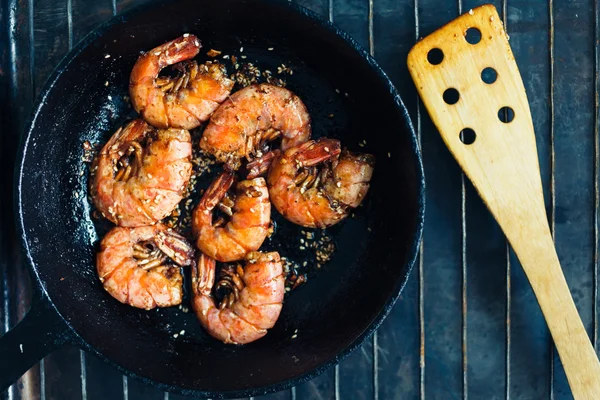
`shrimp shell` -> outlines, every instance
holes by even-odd
[[[217,108],[229,95],[235,83],[227,77],[224,66],[215,62],[208,62],[200,66],[194,61],[179,65],[184,73],[178,77],[159,77],[160,71],[168,66],[192,59],[198,54],[201,47],[200,41],[196,36],[187,34],[155,48],[140,56],[133,68],[131,73],[129,90],[134,108],[150,124],[159,128],[181,128],[190,130],[195,128],[208,119]]]
[[[245,157],[250,158],[267,142],[281,135],[282,139],[282,150],[302,143],[308,140],[311,134],[311,127],[310,116],[304,104],[299,97],[287,89],[268,84],[254,84],[238,91],[233,94],[216,110],[204,132],[200,145],[203,150],[215,156],[219,161],[228,163],[236,170],[239,166],[239,160]]]
[[[181,303],[183,291],[182,284],[183,279],[179,267],[170,265],[165,265],[163,260],[169,253],[173,261],[182,266],[193,264],[193,248],[186,242],[184,238],[160,224],[156,225],[132,228],[115,227],[105,236],[101,242],[96,264],[98,275],[106,291],[113,297],[119,301],[137,308],[150,309],[157,307],[165,307],[177,305]],[[152,243],[156,247],[155,254],[147,251],[140,254],[139,246],[141,242]],[[141,263],[135,259],[136,255],[142,259]],[[151,257],[159,257],[147,263]]]
[[[264,178],[258,178],[242,181],[237,184],[235,190],[235,198],[231,213],[230,221],[224,226],[215,226],[212,213],[234,182],[234,175],[228,172],[223,172],[208,188],[194,211],[192,223],[198,248],[209,256],[223,262],[240,260],[250,252],[259,249],[269,232],[271,206],[267,186]]]
[[[192,152],[190,135],[188,131],[179,129],[157,130],[151,127],[143,121],[138,119],[131,122],[122,129],[118,130],[105,145],[94,161],[93,174],[90,184],[91,196],[98,210],[110,221],[120,226],[133,227],[153,224],[169,215],[181,200],[191,176],[192,168],[191,158]],[[119,160],[131,149],[138,151],[134,164],[138,164],[135,172],[123,172],[118,169]]]
[[[222,308],[217,307],[211,293],[215,279],[216,260],[200,253],[197,266],[192,266],[192,287],[193,295],[192,306],[201,324],[211,336],[226,343],[237,344],[246,344],[262,338],[275,324],[280,314],[285,292],[284,273],[279,254],[275,252],[268,253],[250,252],[241,277],[243,285],[238,298],[233,304]]]

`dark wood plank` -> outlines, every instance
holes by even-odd
[[[164,392],[154,387],[149,386],[138,381],[134,379],[128,379],[128,398],[124,400],[164,400]]]
[[[72,0],[72,29],[73,45],[75,45],[85,37],[91,31],[113,16],[112,0],[101,0],[97,1],[81,0]]]
[[[371,351],[366,344],[357,356],[361,356],[362,366],[354,379],[350,376],[339,385],[343,390],[342,398],[353,398],[352,393],[356,392],[355,398],[371,398],[370,390],[375,390],[375,398],[384,399],[407,399],[418,398],[420,387],[420,345],[418,292],[419,284],[417,266],[410,278],[394,308],[378,330],[377,343],[377,359],[375,388],[371,389],[371,384],[365,379],[368,368],[374,368],[365,355]],[[406,66],[406,59],[408,52],[416,40],[416,32],[413,2],[400,2],[393,0],[377,0],[372,2],[372,31],[368,45],[369,50],[391,79],[401,95],[414,122],[416,118],[417,95]],[[355,362],[356,367],[360,367],[361,363]]]
[[[458,398],[462,392],[461,309],[461,186],[460,170],[448,151],[421,104],[422,126],[422,149],[427,180],[427,213],[424,234],[423,279],[425,336],[424,341],[424,394],[426,398],[447,398],[449,394]],[[423,37],[458,15],[456,2],[440,2],[432,0],[420,0],[418,9],[420,37]]]
[[[329,0],[295,0],[294,3],[309,9],[314,12],[321,15],[323,18],[328,19],[329,13]]]
[[[81,372],[80,364],[81,350],[74,346],[69,346],[58,350],[60,354],[53,354],[47,357],[45,361],[45,399],[50,400],[74,399],[72,400],[82,399]]]
[[[594,9],[592,0],[584,0],[574,1],[558,0],[554,2],[555,30],[555,78],[554,82],[555,98],[556,204],[556,228],[555,237],[558,254],[576,304],[588,332],[592,332],[593,290],[593,254],[596,245],[593,241],[594,184],[593,180],[594,150],[594,87],[592,83],[594,74]],[[555,399],[570,398],[571,394],[562,368],[556,357],[554,381]]]
[[[548,2],[531,2],[527,0],[508,0],[507,29],[510,36],[510,42],[526,88],[536,135],[538,154],[547,210],[551,208],[551,148],[549,99],[550,95],[548,18],[540,17],[548,15]],[[511,251],[511,299],[510,328],[512,339],[510,346],[509,382],[508,394],[525,398],[549,398],[550,338],[546,324],[538,304],[525,275],[516,257]]]
[[[123,392],[123,377],[119,371],[115,368],[107,365],[96,357],[88,353],[85,358],[86,382],[85,380],[86,396],[87,400],[124,399]]]
[[[291,395],[292,400],[314,399],[324,400],[335,399],[335,389],[334,378],[335,368],[330,368],[321,375],[310,381],[300,384],[295,387],[295,398],[293,394]]]
[[[13,171],[16,151],[25,120],[30,111],[33,94],[31,88],[32,77],[31,72],[30,48],[32,27],[27,0],[12,0],[2,4],[3,21],[8,22],[0,24],[8,40],[0,42],[7,45],[9,40],[14,46],[4,48],[2,52],[8,62],[2,70],[9,86],[7,94],[10,102],[4,103],[2,112],[8,119],[2,125],[2,176],[2,180],[8,188],[13,186]],[[2,210],[1,227],[5,236],[3,241],[3,264],[1,268],[3,287],[2,295],[4,312],[2,316],[2,325],[4,331],[14,326],[24,315],[29,307],[31,296],[30,279],[23,261],[14,223],[14,213],[11,191],[3,191],[1,198]],[[39,364],[30,369],[21,379],[6,392],[7,397],[13,399],[39,399],[40,371]]]
[[[10,164],[6,164],[4,154],[4,149],[11,145],[9,133],[11,117],[9,117],[13,111],[10,103],[11,95],[11,80],[13,76],[11,69],[11,61],[9,45],[10,37],[10,22],[9,11],[6,5],[2,4],[0,7],[0,148],[2,151],[0,181],[4,183],[9,177],[9,173],[4,167],[10,168]],[[0,330],[0,338],[9,329],[8,300],[8,287],[7,283],[8,275],[10,247],[8,247],[9,233],[7,229],[0,229]],[[10,201],[10,197],[7,192],[7,195],[0,195],[0,210],[4,210]],[[5,227],[10,214],[0,211],[0,226]],[[8,390],[0,392],[0,400],[7,400],[9,395]]]
[[[34,57],[35,73],[33,82],[34,92],[37,95],[41,90],[44,83],[58,63],[67,52],[69,48],[67,14],[67,0],[58,1],[50,0],[37,0],[34,4]]]

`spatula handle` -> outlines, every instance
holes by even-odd
[[[530,281],[550,330],[572,391],[574,398],[578,400],[600,400],[600,363],[579,315],[563,274],[552,240],[549,233],[539,238],[542,240],[525,240],[513,241],[513,247]]]

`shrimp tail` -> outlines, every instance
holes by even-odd
[[[192,263],[192,290],[195,296],[210,296],[212,288],[214,284],[215,278],[216,260],[207,256],[201,252],[196,263]]]
[[[145,134],[149,126],[141,119],[136,119],[128,124],[125,128],[121,127],[113,134],[102,150],[103,153],[114,152],[115,155],[121,147],[129,146],[131,142],[141,139]]]
[[[265,154],[261,157],[255,159],[247,164],[247,168],[248,172],[247,179],[253,179],[260,176],[264,175],[269,169],[274,159],[280,154],[280,150],[276,149]]]
[[[155,55],[159,56],[158,64],[161,69],[169,65],[173,65],[182,61],[191,59],[199,53],[201,46],[200,40],[194,35],[189,34],[177,38],[162,45],[150,51]]]
[[[296,161],[303,167],[308,167],[316,165],[328,160],[335,160],[341,152],[341,145],[338,139],[322,138],[316,141],[309,141],[304,143],[297,148]]]
[[[211,212],[218,204],[223,198],[234,182],[235,178],[234,174],[230,172],[223,172],[217,179],[213,181],[204,194],[200,202],[199,207],[204,210]]]
[[[155,243],[159,249],[180,266],[188,266],[194,263],[194,248],[188,243],[184,237],[172,231],[160,231],[155,238]]]

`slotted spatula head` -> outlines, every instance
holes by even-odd
[[[414,46],[408,57],[408,67],[420,95],[433,121],[440,132],[446,144],[494,214],[498,212],[529,213],[532,200],[538,211],[538,217],[546,220],[543,204],[543,198],[534,131],[528,103],[523,83],[500,18],[494,6],[483,5],[468,12],[425,38]],[[523,201],[526,196],[526,211],[521,207]]]
[[[579,316],[560,266],[545,213],[534,131],[523,83],[497,11],[492,5],[484,5],[466,13],[417,43],[408,55],[408,67],[420,95],[432,119],[450,150],[483,199],[505,233],[526,272],[547,322],[575,398],[600,400],[600,364]]]

